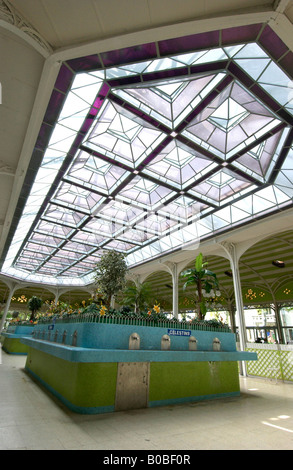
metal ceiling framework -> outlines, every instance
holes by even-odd
[[[92,283],[91,273],[104,250],[114,249],[125,253],[130,268],[181,248],[197,240],[203,240],[292,206],[293,184],[293,152],[292,53],[267,24],[255,24],[155,42],[70,60],[62,64],[40,130],[10,233],[4,250],[6,257],[1,267],[2,273],[26,281],[63,285],[82,286]]]
[[[289,230],[264,239],[250,247],[239,259],[239,269],[241,280],[243,306],[271,306],[285,304],[292,304],[293,282],[293,258],[292,254],[293,240],[293,231]],[[221,293],[221,300],[222,308],[226,309],[235,305],[234,288],[231,269],[229,260],[217,255],[205,256],[210,270],[216,273]],[[158,271],[147,276],[143,280],[150,283],[153,296],[166,310],[172,310],[172,275],[166,271]],[[190,310],[194,309],[194,287],[189,287],[184,291],[183,286],[185,280],[179,277],[178,292],[179,311]],[[194,259],[183,268],[194,267]],[[273,262],[279,260],[279,268],[277,263]]]
[[[293,240],[293,231],[289,231],[278,233],[263,240],[250,247],[241,257],[239,261],[239,268],[241,280],[243,304],[247,306],[255,305],[264,307],[276,304],[292,305],[293,281],[293,258],[292,254]],[[20,283],[13,293],[11,304],[11,310],[26,310],[26,302],[21,302],[21,296],[25,296],[27,300],[33,295],[37,295],[43,299],[53,301],[56,297],[56,293],[60,296],[57,298],[71,305],[80,305],[81,301],[90,298],[91,290],[65,288],[58,292],[49,289],[44,285],[29,285]],[[221,302],[224,308],[232,307],[235,303],[233,282],[229,260],[219,256],[212,255],[205,257],[210,269],[217,274],[221,293]],[[165,271],[156,271],[144,277],[143,281],[150,283],[154,302],[159,302],[163,309],[172,310],[172,275]],[[186,291],[182,289],[184,280],[179,277],[178,296],[179,311],[193,310],[193,288],[189,287]],[[0,281],[0,302],[2,303],[8,298],[9,287]],[[184,268],[193,266],[194,260],[187,264]],[[275,260],[283,261],[281,265],[275,264]]]

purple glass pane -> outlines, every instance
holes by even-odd
[[[75,153],[79,148],[84,138],[84,132],[79,133],[77,134],[71,147],[69,152],[69,155],[74,155]]]
[[[222,61],[217,61],[209,63],[197,64],[190,67],[190,73],[193,74],[199,74],[209,72],[214,72],[218,71],[223,70],[227,67],[228,61],[224,60]]]
[[[36,230],[41,230],[39,231],[50,233],[65,238],[72,230],[71,228],[64,226],[56,225],[52,223],[45,221],[41,221],[38,225]]]
[[[92,56],[82,57],[78,58],[67,61],[67,63],[72,70],[76,72],[85,71],[87,71],[101,68],[102,66],[101,62],[98,56],[99,55],[90,55]]]
[[[38,252],[32,252],[25,250],[23,250],[22,255],[22,257],[31,258],[37,259],[39,261],[45,259],[46,255],[42,253]]]
[[[137,76],[133,75],[135,76],[129,76],[127,77],[115,78],[107,81],[111,87],[120,87],[126,85],[140,83],[142,82],[141,76]]]
[[[55,87],[56,89],[61,91],[66,92],[70,85],[74,76],[73,72],[67,66],[63,64],[60,69],[58,76],[55,83]]]
[[[256,84],[254,84],[250,89],[251,92],[253,93],[261,100],[266,104],[275,112],[276,112],[280,109],[280,105],[272,98],[261,88]]]
[[[255,82],[236,64],[234,62],[230,62],[228,69],[232,74],[236,76],[236,78],[240,81],[248,88]]]
[[[289,51],[279,62],[280,66],[288,73],[289,73],[292,78],[293,74],[293,52]]]
[[[293,124],[293,118],[292,114],[287,113],[285,109],[280,109],[278,113],[279,117],[285,121],[290,125],[292,126]]]
[[[207,141],[211,135],[214,130],[214,126],[210,123],[209,122],[205,122],[205,126],[201,126],[201,124],[197,124],[193,126],[191,126],[188,130],[193,134],[200,139],[204,141]]]
[[[257,37],[262,27],[262,24],[252,24],[254,25],[249,25],[230,28],[222,30],[222,46],[226,46],[229,44],[242,44],[240,43],[256,40]]]
[[[39,168],[42,162],[43,156],[44,155],[43,150],[38,150],[36,147],[33,152],[32,157],[30,161],[29,167],[29,171],[37,171]]]
[[[44,152],[48,144],[53,128],[45,123],[43,123],[40,129],[37,140],[35,146],[35,148],[42,149]]]
[[[156,46],[154,42],[147,44],[125,48],[118,50],[110,51],[101,53],[101,58],[103,63],[105,67],[108,67],[116,65],[120,65],[142,60],[145,60],[158,57],[157,56]]]
[[[110,88],[108,84],[106,83],[104,83],[99,92],[98,95],[99,98],[102,99],[106,97],[108,93]]]
[[[57,119],[64,102],[66,98],[66,95],[56,90],[53,90],[47,109],[45,114],[44,121],[49,124],[54,125]]]
[[[219,46],[219,31],[213,31],[211,32],[203,33],[181,37],[181,38],[172,39],[161,41],[159,41],[159,47],[160,55],[163,56],[196,50],[205,49]]]
[[[164,79],[173,78],[175,77],[189,74],[189,70],[188,67],[183,67],[181,68],[177,68],[168,70],[164,70],[155,72],[147,73],[149,74],[144,74],[143,77],[144,82],[160,80]]]
[[[95,116],[91,114],[85,119],[85,120],[82,127],[80,131],[82,134],[86,135],[92,124],[95,118]]]
[[[288,48],[272,29],[268,26],[266,26],[262,32],[259,39],[259,43],[266,49],[273,58],[277,60],[288,51]]]
[[[94,118],[97,114],[99,110],[102,106],[104,102],[104,100],[108,93],[110,89],[109,85],[105,83],[104,83],[100,90],[99,91],[96,97],[88,114],[88,117],[90,120]],[[88,130],[91,123],[89,120],[87,124],[85,120],[84,124],[86,131]]]

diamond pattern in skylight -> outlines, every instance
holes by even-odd
[[[131,121],[131,116],[126,112],[119,105],[107,102],[101,115],[94,124],[93,127],[85,138],[83,144],[85,148],[96,151],[98,155],[108,157],[114,161],[123,163],[133,169],[148,156],[151,150],[163,140],[164,135],[154,127],[143,122],[138,117]]]
[[[231,98],[228,98],[212,113],[208,119],[208,121],[227,132],[231,130],[250,114],[249,112],[238,103]]]

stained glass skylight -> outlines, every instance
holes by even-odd
[[[215,125],[226,132],[230,131],[244,119],[250,115],[249,111],[242,106],[231,98],[227,98],[211,115],[208,119],[208,121]]]
[[[223,30],[216,44],[217,32],[200,35],[201,51],[197,35],[124,49],[71,60],[62,64],[35,147],[27,177],[32,189],[21,200],[22,218],[15,220],[15,231],[11,233],[2,272],[23,279],[57,284],[84,285],[90,283],[95,264],[105,250],[112,249],[126,253],[128,266],[132,267],[233,228],[292,205],[293,187],[293,110],[291,66],[292,54],[267,25],[253,25],[247,27]],[[247,42],[236,43],[240,29]]]

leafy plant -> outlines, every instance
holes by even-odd
[[[42,299],[36,296],[32,296],[29,300],[27,305],[29,310],[31,311],[30,321],[34,321],[36,313],[40,310],[41,307],[43,302]]]
[[[205,293],[209,294],[211,290],[218,287],[218,281],[215,273],[207,269],[208,262],[203,262],[203,256],[201,252],[196,258],[194,268],[190,268],[182,272],[181,276],[187,279],[183,287],[184,291],[189,285],[196,285],[198,319],[201,320],[205,317],[207,310],[206,305],[206,301],[204,295]]]
[[[138,314],[146,308],[149,302],[151,295],[151,287],[149,283],[139,283],[134,285],[130,285],[126,287],[123,293],[123,301],[125,306],[128,306],[134,308],[134,313]]]
[[[116,252],[112,250],[105,253],[101,258],[96,267],[95,281],[97,284],[100,291],[105,299],[106,306],[109,307],[112,299],[116,294],[124,288],[126,283],[126,279],[127,267],[124,254]]]
[[[124,305],[119,309],[120,310],[116,313],[123,315],[132,315],[134,313],[130,306]]]
[[[92,303],[86,307],[85,308],[82,312],[83,313],[93,314],[97,314],[98,313],[100,309],[98,305],[97,304],[93,302],[94,303]]]

